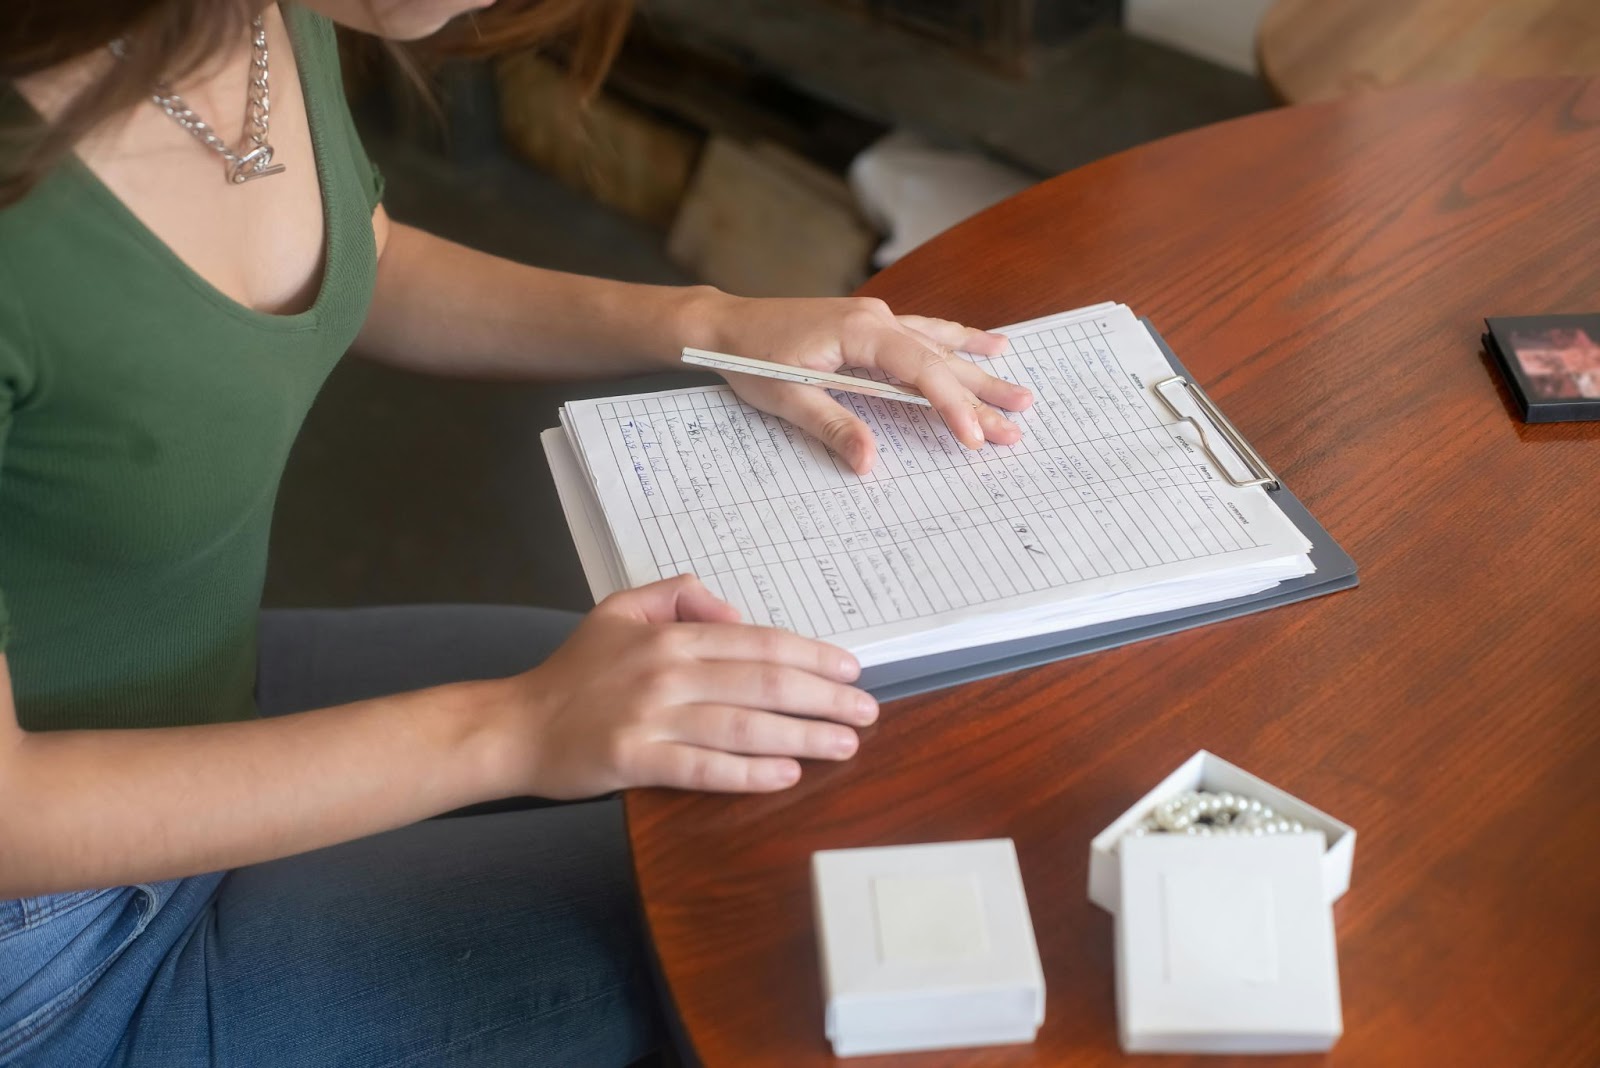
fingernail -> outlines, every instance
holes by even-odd
[[[878,702],[868,693],[862,692],[857,699],[857,706],[859,713],[865,717],[867,722],[871,722],[876,718],[879,708]]]
[[[832,740],[832,747],[835,753],[840,756],[850,756],[856,751],[858,743],[854,732],[844,731],[834,736]]]
[[[801,769],[797,763],[790,762],[780,767],[777,774],[778,781],[785,785],[792,785],[800,779]]]
[[[838,662],[837,673],[845,680],[852,680],[858,677],[861,669],[857,660],[850,655],[841,656]]]
[[[986,332],[988,337],[1001,343],[1002,348],[1009,346],[1009,336],[993,332]]]

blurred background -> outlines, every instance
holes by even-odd
[[[425,107],[397,68],[362,52],[347,57],[347,85],[368,152],[387,177],[386,207],[394,218],[502,256],[554,269],[662,285],[707,282],[744,295],[841,295],[939,231],[1032,183],[1149,140],[1279,105],[1411,83],[1600,69],[1600,2],[1576,0],[642,0],[605,88],[584,107],[557,59],[531,52],[449,64],[437,71],[436,108]],[[272,607],[455,601],[525,603],[582,610],[591,604],[537,438],[567,399],[706,382],[693,374],[580,384],[489,384],[420,378],[347,358],[331,377],[298,442],[280,494],[265,601]]]

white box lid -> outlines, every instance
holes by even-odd
[[[1247,795],[1271,806],[1281,816],[1300,821],[1306,828],[1322,831],[1326,844],[1322,862],[1324,894],[1330,905],[1346,892],[1350,883],[1356,834],[1352,827],[1214,754],[1201,749],[1094,838],[1090,846],[1088,897],[1106,911],[1116,913],[1121,895],[1117,850],[1125,835],[1162,802],[1188,790],[1230,791]]]
[[[812,869],[826,1010],[825,1029],[839,1055],[1031,1041],[1044,1015],[1044,981],[1013,843],[1008,839],[951,843],[826,851],[813,854]]]
[[[1124,841],[1119,856],[1122,899],[1116,922],[1119,1031],[1127,1052],[1298,1052],[1330,1049],[1343,1030],[1333,920],[1323,887],[1321,833],[1307,833],[1248,838],[1203,838],[1159,834]]]

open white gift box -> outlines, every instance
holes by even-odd
[[[1092,840],[1090,850],[1088,895],[1091,901],[1115,915],[1121,895],[1116,844],[1144,818],[1161,804],[1187,791],[1238,792],[1270,805],[1279,815],[1298,820],[1309,830],[1322,830],[1326,843],[1322,864],[1326,901],[1332,905],[1349,887],[1356,836],[1354,829],[1276,787],[1203,749],[1183,764]]]
[[[1201,750],[1095,837],[1090,846],[1089,898],[1116,916],[1117,998],[1121,1043],[1128,1052],[1295,1052],[1329,1049],[1343,1031],[1331,905],[1349,886],[1355,839],[1353,828],[1210,753]],[[1188,791],[1237,794],[1260,801],[1283,819],[1303,824],[1304,833],[1230,837],[1175,834],[1128,835],[1156,808]]]

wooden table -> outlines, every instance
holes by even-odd
[[[875,278],[866,290],[902,308],[991,325],[1114,298],[1150,316],[1199,380],[1362,567],[1357,590],[889,705],[848,766],[808,766],[800,786],[780,796],[731,798],[650,791],[626,799],[642,902],[676,1006],[704,1064],[734,1068],[827,1064],[807,862],[816,849],[1004,836],[1015,838],[1048,983],[1047,1018],[1034,1046],[898,1057],[897,1065],[1096,1065],[1117,1062],[1111,918],[1085,899],[1089,839],[1192,752],[1207,747],[1356,826],[1359,836],[1352,889],[1336,907],[1346,1031],[1327,1062],[1352,1066],[1597,1065],[1600,1053],[1600,422],[1523,426],[1478,342],[1482,316],[1600,308],[1600,81],[1552,80],[1394,94],[1270,112],[1160,141],[1058,177],[956,228]]]
[[[1261,68],[1268,84],[1288,103],[1301,103],[1394,86],[1465,81],[1469,79],[1600,74],[1600,4],[1593,0],[1277,0],[1262,19],[1256,40]]]

